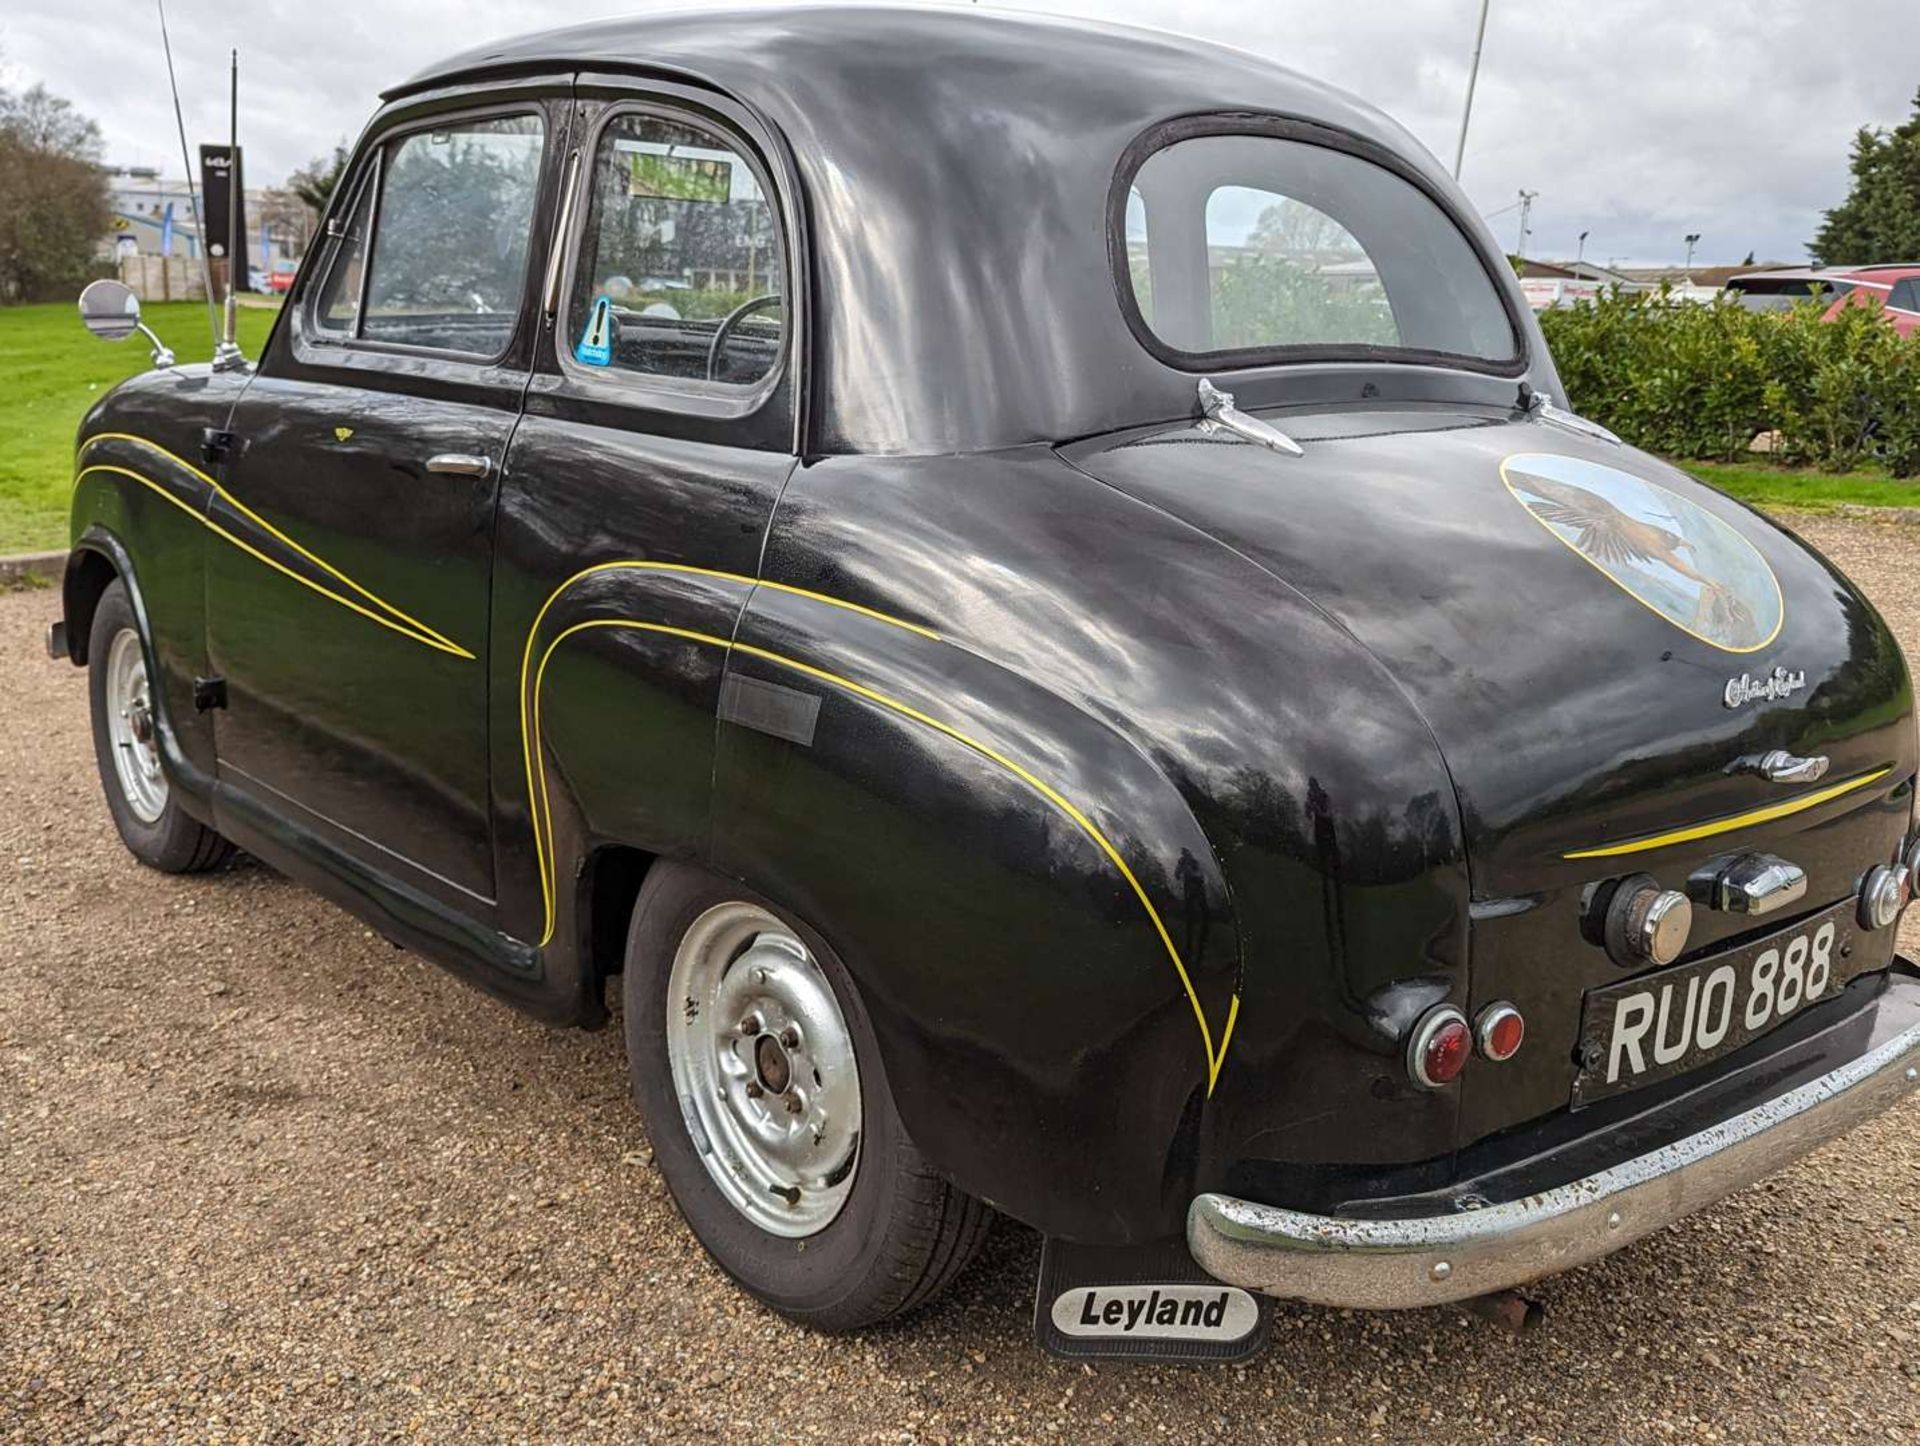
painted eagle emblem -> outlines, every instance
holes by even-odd
[[[1640,600],[1703,639],[1737,651],[1765,642],[1778,629],[1777,587],[1766,587],[1775,614],[1763,620],[1755,612],[1762,595],[1741,584],[1770,578],[1770,570],[1749,543],[1724,522],[1664,488],[1618,470],[1564,458],[1514,458],[1508,478],[1510,489],[1539,521]],[[1741,567],[1731,579],[1725,575],[1730,542],[1757,575],[1749,580]],[[1715,545],[1707,557],[1702,555],[1701,534]],[[1595,485],[1585,485],[1589,470]]]

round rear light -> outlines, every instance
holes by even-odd
[[[1916,835],[1909,844],[1904,855],[1903,862],[1908,872],[1910,885],[1916,878],[1920,878],[1920,835]]]
[[[1407,1067],[1414,1080],[1425,1088],[1439,1088],[1458,1078],[1472,1051],[1472,1036],[1464,1013],[1450,1005],[1439,1005],[1428,1011],[1415,1026],[1408,1044]]]
[[[1869,872],[1861,887],[1859,916],[1862,926],[1868,929],[1882,929],[1895,923],[1908,900],[1909,876],[1905,866],[1892,867],[1879,865]]]
[[[1517,1008],[1505,1001],[1499,1001],[1482,1009],[1475,1026],[1475,1041],[1483,1057],[1496,1062],[1509,1060],[1520,1048],[1525,1036],[1524,1020]]]

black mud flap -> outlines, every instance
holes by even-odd
[[[1067,1358],[1170,1362],[1236,1362],[1250,1358],[1267,1344],[1273,1302],[1209,1277],[1196,1265],[1181,1238],[1147,1246],[1093,1247],[1047,1238],[1043,1246],[1034,1316],[1036,1339],[1047,1352]]]

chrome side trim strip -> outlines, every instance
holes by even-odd
[[[1395,1219],[1360,1219],[1299,1213],[1208,1192],[1192,1201],[1188,1217],[1188,1245],[1199,1265],[1224,1282],[1288,1299],[1349,1308],[1382,1309],[1430,1306],[1504,1290],[1598,1259],[1777,1170],[1920,1089],[1920,1024],[1839,1068],[1706,1130],[1591,1176],[1521,1200],[1445,1216]]]

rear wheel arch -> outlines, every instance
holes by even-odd
[[[673,859],[650,871],[629,928],[624,1014],[631,1082],[668,1186],[695,1235],[719,1265],[762,1301],[794,1321],[830,1332],[858,1329],[917,1308],[943,1291],[975,1255],[994,1217],[988,1204],[965,1193],[916,1148],[895,1108],[889,1064],[872,1027],[865,992],[844,968],[831,941],[806,919],[748,884],[696,861]],[[667,1020],[680,1017],[679,956],[709,919],[735,909],[757,914],[823,972],[846,1029],[859,1071],[861,1106],[853,1121],[858,1152],[851,1190],[818,1228],[770,1233],[733,1202],[705,1158],[714,1147],[694,1140],[721,1139],[689,1124],[687,1098],[676,1078]],[[802,1010],[797,1038],[778,1032],[783,1048],[803,1050],[829,1036],[825,1016]],[[811,1060],[814,1085],[832,1084],[831,1051],[794,1056],[803,1067]],[[754,1027],[775,1034],[778,1024],[757,1022],[781,995],[764,970],[756,970],[770,995],[753,1009]],[[739,1017],[710,1010],[686,1013],[686,1031],[701,1023]],[[767,1092],[791,1088],[761,1075]]]
[[[661,856],[656,853],[627,845],[607,844],[595,847],[584,859],[578,873],[575,917],[580,921],[582,967],[588,978],[587,996],[600,1007],[600,1022],[604,1022],[608,981],[624,972],[629,931],[634,909],[647,877]]]

